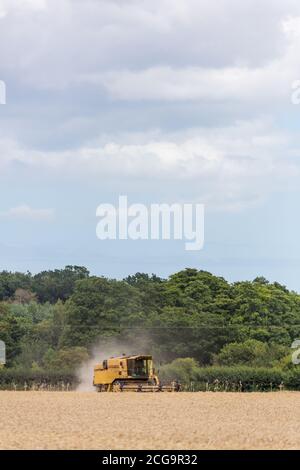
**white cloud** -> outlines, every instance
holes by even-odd
[[[55,178],[73,177],[86,178],[90,181],[104,182],[108,180],[129,179],[138,186],[144,181],[155,181],[158,186],[172,183],[171,192],[176,192],[178,186],[188,193],[193,186],[195,195],[213,206],[246,207],[275,191],[284,189],[288,183],[289,188],[297,187],[300,174],[300,164],[293,158],[299,147],[293,141],[293,136],[273,128],[271,122],[265,121],[239,122],[234,126],[216,129],[198,128],[171,134],[158,134],[154,137],[148,134],[115,136],[101,144],[94,142],[74,150],[45,152],[23,149],[10,141],[0,142],[0,151],[3,156],[0,163],[0,168],[3,175],[11,169],[17,174],[26,170],[28,174],[46,174]]]
[[[21,219],[34,220],[49,221],[53,219],[55,213],[54,209],[37,209],[33,208],[25,204],[15,207],[11,208],[8,210],[0,213],[0,217],[10,218],[15,219]]]
[[[281,31],[283,32],[286,46],[282,54],[278,56],[276,55],[269,61],[258,66],[239,64],[232,66],[218,66],[212,67],[195,65],[182,67],[167,65],[157,65],[153,67],[135,70],[125,69],[109,71],[97,74],[88,74],[80,76],[76,79],[80,82],[102,86],[106,89],[110,96],[117,100],[130,100],[182,101],[197,100],[221,102],[226,99],[234,103],[255,102],[261,104],[272,99],[277,103],[283,99],[288,104],[289,100],[291,83],[298,77],[300,68],[300,57],[298,53],[300,45],[300,36],[299,29],[300,17],[289,17],[281,21]]]
[[[11,73],[22,73],[22,78],[37,86],[57,87],[66,86],[82,75],[113,72],[146,71],[169,66],[171,70],[197,67],[220,70],[234,68],[241,65],[246,68],[259,68],[282,56],[288,46],[288,33],[281,26],[286,17],[295,18],[300,12],[299,2],[292,0],[281,1],[245,0],[242,6],[239,0],[149,0],[136,1],[88,0],[0,0],[0,11],[9,12],[3,20],[0,35],[0,44],[6,44],[1,52],[1,68]]]
[[[291,187],[299,176],[299,165],[294,157],[300,151],[292,132],[280,130],[281,122],[277,127],[263,118],[267,114],[282,119],[282,109],[292,110],[290,103],[291,85],[299,77],[300,63],[299,51],[300,41],[298,30],[300,7],[299,1],[227,0],[135,0],[123,1],[61,0],[0,0],[0,12],[4,12],[0,29],[1,67],[8,87],[11,80],[22,102],[12,109],[0,135],[0,170],[4,178],[6,172],[53,175],[104,180],[122,178],[140,185],[150,180],[175,187],[180,181],[183,193],[193,187],[195,193],[216,205],[225,200],[228,204],[243,207],[287,184]],[[152,135],[151,128],[162,128]],[[97,140],[100,126],[103,136]],[[169,129],[183,129],[172,133]],[[114,99],[113,104],[105,95]],[[89,134],[87,127],[94,129]]]
[[[43,10],[47,8],[47,0],[0,0],[0,18],[6,17],[8,13],[13,12],[17,12],[28,9],[29,10]]]
[[[128,70],[108,73],[102,75],[81,77],[81,81],[88,83],[97,83],[104,86],[114,99],[129,100],[165,100],[169,101],[208,100],[218,101],[223,100],[244,100],[249,101],[263,99],[276,96],[278,100],[278,92],[282,97],[282,90],[287,95],[289,91],[288,85],[296,74],[288,71],[291,76],[287,77],[287,71],[283,68],[281,63],[259,69],[251,69],[243,67],[216,69],[209,69],[198,67],[190,67],[179,69],[168,67],[156,67],[136,72]]]

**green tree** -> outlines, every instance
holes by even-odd
[[[141,310],[141,296],[138,290],[134,287],[123,281],[108,280],[104,278],[91,277],[77,282],[74,292],[67,304],[67,324],[64,335],[63,344],[69,346],[81,346],[90,347],[96,343],[99,338],[107,336],[117,336],[123,328],[129,328],[132,324],[132,319],[136,316],[138,317]]]
[[[2,271],[0,274],[0,301],[7,300],[13,297],[17,289],[22,289],[30,291],[32,283],[32,277],[29,272],[25,274],[17,272],[14,273],[6,271]]]
[[[263,342],[251,339],[241,343],[232,343],[225,345],[215,357],[214,361],[216,365],[230,366],[235,365],[260,366],[269,366],[269,367],[277,365],[280,360],[286,356],[288,349],[280,345],[263,343]]]
[[[54,303],[58,301],[59,299],[63,301],[67,300],[72,294],[74,290],[76,282],[79,280],[88,278],[89,274],[88,270],[86,268],[78,266],[67,266],[61,270],[57,269],[53,271],[44,271],[34,276],[32,282],[33,290],[37,295],[41,303],[47,302]]]
[[[0,340],[4,342],[6,346],[6,355],[7,365],[9,366],[13,364],[14,360],[20,352],[21,348],[21,340],[25,332],[24,328],[21,323],[11,314],[8,305],[0,304]]]
[[[46,369],[53,370],[76,370],[81,364],[89,360],[89,355],[86,348],[80,347],[75,347],[73,348],[66,348],[56,351],[52,349],[49,349],[44,356],[43,360],[43,364]]]

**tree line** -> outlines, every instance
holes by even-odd
[[[74,371],[80,364],[92,357],[94,349],[115,351],[118,355],[123,348],[125,353],[152,353],[162,370],[169,364],[181,358],[191,358],[200,367],[236,367],[275,368],[285,371],[293,369],[290,346],[293,340],[300,337],[300,295],[275,282],[270,284],[264,277],[258,277],[252,281],[230,283],[223,278],[202,270],[186,269],[171,275],[167,280],[154,275],[138,273],[121,280],[92,276],[86,268],[79,266],[68,266],[63,269],[44,271],[38,274],[11,272],[4,271],[0,273],[0,339],[7,344],[7,369],[37,372]]]

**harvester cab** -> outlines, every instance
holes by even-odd
[[[117,391],[153,392],[158,391],[173,391],[173,386],[167,387],[161,385],[154,369],[152,356],[148,355],[144,355],[128,356],[124,355],[119,357],[112,357],[103,361],[95,366],[94,371],[94,378],[93,383],[98,392]]]

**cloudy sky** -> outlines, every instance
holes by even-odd
[[[119,277],[138,271],[153,272],[165,276],[187,266],[208,270],[232,280],[250,279],[260,274],[300,291],[299,209],[300,195],[300,105],[292,104],[292,93],[296,93],[300,78],[300,3],[295,0],[119,0],[0,0],[0,79],[6,83],[7,103],[0,106],[0,269],[37,271],[72,264],[86,265],[93,273]],[[96,238],[96,208],[101,203],[116,204],[120,194],[126,194],[130,203],[205,203],[205,248],[198,252],[186,252],[182,241],[101,241]]]

